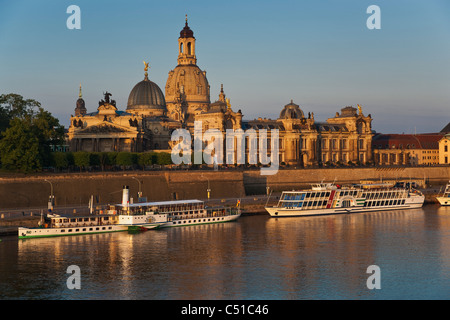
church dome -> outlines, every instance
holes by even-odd
[[[127,110],[147,110],[151,109],[162,110],[166,110],[166,104],[163,92],[161,90],[158,85],[151,81],[146,77],[144,80],[135,85],[131,91],[129,96],[127,106]]]
[[[174,70],[170,71],[168,79],[166,83],[165,92],[166,98],[168,102],[175,102],[180,95],[183,94],[187,103],[210,103],[210,87],[206,76],[206,72],[201,70],[197,65],[178,65]]]
[[[80,98],[76,101],[76,108],[79,109],[85,109],[85,103],[84,99]]]
[[[284,107],[280,114],[280,119],[300,119],[304,118],[304,116],[303,112],[297,104],[293,103],[292,99],[291,102]]]
[[[193,32],[188,25],[187,18],[186,19],[185,27],[181,30],[180,34],[180,38],[192,38],[194,37],[194,33]]]

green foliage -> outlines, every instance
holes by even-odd
[[[154,152],[148,152],[144,153],[139,153],[138,156],[138,164],[142,166],[147,166],[158,163],[157,162],[157,154]]]
[[[100,166],[100,156],[98,152],[94,152],[90,154],[89,162],[89,166]]]
[[[69,162],[67,154],[63,152],[53,152],[52,155],[54,167],[58,169],[65,169],[69,167]]]
[[[73,153],[74,159],[74,164],[80,168],[80,172],[82,168],[87,168],[90,164],[90,153],[81,151],[79,152],[75,152]]]
[[[3,169],[26,173],[40,171],[42,168],[41,163],[39,160],[39,140],[34,134],[31,124],[25,120],[17,118],[11,120],[10,127],[2,133],[2,138],[0,141],[0,156]]]
[[[65,153],[66,157],[66,158],[68,162],[68,166],[71,167],[75,165],[73,152],[67,152]]]
[[[24,118],[27,116],[33,116],[35,113],[35,108],[41,109],[41,104],[37,101],[32,99],[25,99],[20,95],[11,93],[9,94],[4,94],[0,95],[0,108],[4,110],[8,118],[8,120],[12,120],[14,118]]]
[[[98,155],[98,159],[100,167],[101,165],[102,171],[103,171],[107,165],[111,165],[110,160],[110,159],[107,152],[99,152]]]
[[[129,152],[120,152],[117,154],[116,161],[116,165],[124,166],[122,167],[129,166],[133,165],[133,158],[131,153]]]
[[[107,159],[108,163],[108,164],[113,165],[117,164],[116,163],[117,152],[108,152],[107,155],[108,161]]]
[[[0,122],[1,144],[0,157],[2,160],[2,168],[9,170],[23,172],[28,172],[39,171],[43,167],[54,165],[51,150],[51,145],[58,145],[64,143],[64,127],[59,124],[59,120],[55,118],[47,111],[42,108],[39,102],[31,99],[25,99],[21,96],[17,94],[4,94],[0,96]]]
[[[157,163],[161,165],[168,165],[172,164],[171,154],[166,152],[159,152],[161,153],[157,153]]]

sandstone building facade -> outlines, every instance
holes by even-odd
[[[185,26],[181,31],[178,40],[178,50],[177,65],[168,74],[164,95],[158,85],[148,78],[148,65],[145,61],[145,78],[135,85],[129,95],[126,110],[121,112],[108,92],[104,93],[104,98],[100,100],[96,111],[88,113],[80,91],[79,98],[76,102],[75,114],[71,116],[68,134],[69,147],[71,151],[118,151],[141,152],[156,150],[168,150],[172,147],[171,134],[175,129],[186,128],[193,134],[194,121],[202,121],[202,132],[210,129],[216,129],[225,134],[227,129],[244,130],[253,129],[258,132],[262,129],[279,129],[279,163],[305,167],[323,165],[358,163],[363,164],[372,161],[372,140],[371,115],[365,116],[360,106],[356,108],[349,106],[343,108],[332,117],[323,122],[315,120],[313,111],[307,114],[293,101],[281,108],[279,117],[275,119],[258,119],[245,121],[241,110],[234,111],[222,85],[219,92],[217,100],[211,103],[210,93],[211,89],[205,72],[197,65],[196,40],[186,18]]]

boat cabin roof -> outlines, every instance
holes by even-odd
[[[125,207],[123,206],[132,207],[139,207],[158,206],[173,205],[194,204],[201,204],[204,202],[200,200],[192,199],[194,200],[176,200],[170,201],[150,202],[146,202],[136,203],[125,205],[121,204],[117,204],[118,207]]]

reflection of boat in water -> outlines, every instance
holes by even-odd
[[[422,207],[425,197],[420,191],[412,189],[396,188],[389,184],[360,184],[347,187],[343,187],[329,183],[320,183],[312,186],[311,190],[293,191],[283,191],[277,206],[265,208],[271,216],[298,216],[321,215],[360,212],[403,209],[418,208]]]
[[[440,204],[440,205],[445,206],[450,206],[450,181],[448,182],[446,186],[444,192],[445,193],[441,196],[437,197],[436,198]]]
[[[235,220],[239,218],[241,214],[239,204],[236,208],[230,207],[207,207],[202,200],[182,200],[155,202],[148,202],[129,204],[129,188],[124,186],[121,204],[109,206],[104,214],[98,214],[81,217],[66,217],[55,215],[47,215],[46,219],[41,219],[40,226],[35,228],[18,227],[18,236],[22,239],[29,238],[62,236],[124,231],[139,231],[164,227],[183,226],[201,224],[221,223]]]

